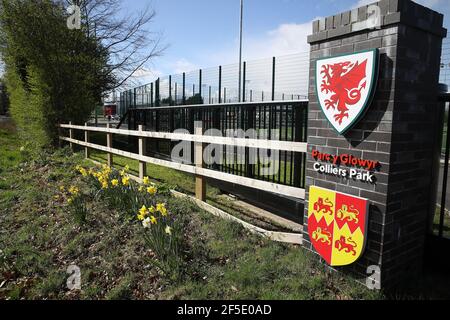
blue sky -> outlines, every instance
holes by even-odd
[[[125,0],[124,9],[131,11],[140,10],[149,3],[155,10],[157,15],[150,30],[160,32],[163,36],[164,43],[169,45],[163,56],[155,60],[149,68],[151,73],[149,77],[192,70],[201,67],[206,67],[238,62],[239,0]],[[311,22],[317,18],[331,15],[364,4],[373,2],[373,0],[314,0],[310,1],[300,0],[245,0],[244,33],[244,59],[249,60],[308,51],[306,36],[311,32]],[[445,14],[447,28],[450,23],[450,0],[418,0],[418,2]]]

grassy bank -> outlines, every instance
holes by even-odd
[[[249,233],[236,224],[213,217],[189,202],[162,195],[169,211],[183,222],[183,236],[186,244],[183,256],[186,262],[182,277],[177,281],[171,281],[153,264],[154,252],[147,247],[142,237],[142,227],[139,223],[120,218],[122,213],[110,209],[105,202],[91,198],[87,204],[86,222],[80,224],[69,211],[65,199],[61,198],[60,186],[77,184],[81,189],[89,187],[74,170],[77,164],[89,165],[77,154],[73,154],[67,149],[43,155],[37,160],[27,159],[26,151],[20,152],[20,146],[11,127],[1,127],[0,132],[0,160],[2,173],[0,187],[0,298],[9,299],[281,299],[367,299],[380,297],[377,293],[369,291],[351,280],[329,272],[307,253],[298,247],[270,242]],[[78,265],[81,271],[82,291],[69,291],[66,286],[68,275],[66,271],[69,265]]]

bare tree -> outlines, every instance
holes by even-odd
[[[149,5],[139,12],[123,15],[124,9],[122,5],[122,0],[63,0],[67,6],[73,4],[78,5],[81,9],[82,27],[89,37],[95,37],[101,42],[103,49],[109,53],[108,71],[116,77],[117,82],[111,90],[116,89],[126,84],[132,84],[132,76],[137,72],[146,68],[147,64],[154,58],[159,56],[167,48],[161,44],[161,33],[149,31],[149,27],[153,21],[155,16],[155,12]]]

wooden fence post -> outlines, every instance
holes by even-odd
[[[113,165],[113,156],[109,151],[107,154],[107,163],[109,167],[112,167]],[[107,135],[107,146],[108,148],[112,148],[112,142],[113,136],[112,138],[112,133],[108,132]],[[110,129],[110,123],[107,124],[107,129]]]
[[[143,180],[146,175],[147,169],[147,167],[146,162],[142,161],[139,161],[139,179]],[[143,137],[139,137],[139,143],[138,141],[139,149],[139,155],[141,156],[145,156],[146,148],[146,139]],[[139,125],[138,128],[139,132],[140,132],[144,131],[144,127],[143,125]]]
[[[206,201],[206,181],[204,177],[196,175],[195,180],[195,190],[196,198],[204,202]],[[195,163],[196,167],[203,168],[204,163],[203,158],[203,143],[197,141],[194,145],[194,153]],[[201,121],[196,121],[194,125],[194,135],[203,135],[203,125]]]
[[[69,130],[69,138],[72,139],[73,139],[73,130],[71,127]],[[70,142],[70,148],[73,152],[73,144],[74,143]],[[69,125],[72,126],[72,121],[71,122],[70,120]]]
[[[61,149],[63,145],[63,140],[60,138],[63,137],[61,125],[61,123],[59,123],[58,128],[58,147]]]
[[[89,147],[85,146],[85,158],[88,159],[89,159],[90,155],[90,151]],[[85,130],[85,142],[88,143],[89,143],[89,131]],[[87,128],[88,127],[88,123],[85,123],[85,127]]]

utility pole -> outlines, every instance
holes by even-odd
[[[240,39],[239,58],[239,76],[238,95],[238,101],[241,102],[242,100],[242,91],[241,93],[242,85],[242,57],[243,37],[243,11],[244,7],[243,0],[240,0]]]

